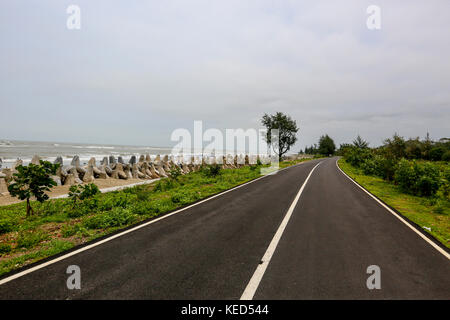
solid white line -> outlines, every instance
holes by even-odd
[[[291,216],[308,181],[313,172],[322,162],[321,161],[312,169],[298,192],[287,212],[274,236],[267,249],[260,263],[257,267],[253,275],[245,289],[240,299],[241,300],[252,300],[255,293],[259,285],[276,248],[288,223]]]
[[[361,186],[355,181],[346,174],[338,165],[338,160],[336,160],[336,165],[339,170],[351,181],[378,203],[393,215],[406,225],[423,239],[427,242],[448,259],[450,259],[450,254],[448,253],[435,243],[419,231],[412,225],[402,217],[395,212],[369,192]]]
[[[171,213],[142,224],[111,236],[109,237],[78,249],[54,259],[37,265],[33,267],[17,273],[9,277],[0,280],[0,285],[1,285],[35,271],[60,261],[97,246],[137,230],[181,212],[215,198],[254,182],[269,176],[275,176],[268,174],[232,188],[188,206],[175,211]],[[306,161],[298,164],[281,169],[276,172],[278,172],[301,165],[310,161]]]

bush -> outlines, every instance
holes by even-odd
[[[442,156],[442,159],[440,160],[444,161],[448,161],[446,162],[450,161],[450,150],[446,151]]]
[[[378,175],[384,179],[389,181],[393,181],[397,167],[398,161],[394,158],[386,158],[382,156],[376,156],[374,159],[376,163],[376,165],[378,169]]]
[[[131,212],[134,214],[140,215],[144,215],[149,214],[153,212],[153,208],[151,203],[149,202],[136,202],[131,208]]]
[[[177,180],[179,176],[181,176],[182,175],[180,167],[176,165],[174,165],[170,170],[169,172],[171,180],[172,179]]]
[[[193,191],[181,191],[176,193],[171,197],[171,201],[176,204],[182,204],[182,205],[191,203],[199,199],[199,194]]]
[[[377,165],[377,163],[374,158],[370,158],[365,160],[364,160],[362,164],[361,163],[361,168],[366,175],[372,175],[376,176],[379,175],[379,169]]]
[[[90,184],[84,185],[74,185],[70,187],[69,192],[69,198],[73,201],[75,205],[78,200],[84,201],[82,200],[89,199],[100,193],[99,189],[95,184],[91,183]]]
[[[127,225],[136,221],[138,217],[129,210],[119,207],[114,207],[111,211],[96,215],[84,221],[84,226],[89,229],[103,229],[111,227],[116,227],[120,226]]]
[[[83,226],[78,224],[73,224],[75,225],[64,225],[61,230],[61,233],[63,237],[70,237],[74,235],[85,236],[89,236],[90,234],[87,229]]]
[[[101,211],[108,211],[114,208],[118,207],[122,208],[126,208],[130,206],[136,201],[137,201],[137,195],[128,193],[123,193],[115,191],[114,191],[104,195],[99,201],[98,206],[98,210]]]
[[[44,216],[50,216],[62,213],[63,211],[67,209],[67,200],[61,200],[57,201],[51,200],[52,201],[48,201],[41,204],[40,203],[38,208],[37,206],[37,211]]]
[[[11,252],[12,249],[10,245],[8,244],[2,244],[4,243],[0,244],[0,255]]]
[[[403,191],[415,195],[430,197],[436,194],[442,182],[440,176],[440,172],[438,167],[431,163],[422,163],[420,164],[414,161],[410,161],[403,159],[399,162],[395,175],[395,181]]]
[[[416,194],[417,192],[416,186],[417,178],[416,174],[417,170],[413,167],[416,166],[415,162],[406,160],[407,159],[403,159],[399,161],[395,174],[394,178],[396,183],[398,184],[402,191],[409,193]]]
[[[210,165],[207,165],[202,167],[202,172],[205,176],[210,177],[215,177],[221,174],[221,165],[219,164],[214,164]]]
[[[10,220],[9,220],[4,219],[0,220],[0,234],[7,233],[13,230],[14,225],[12,221]]]
[[[49,234],[45,234],[41,231],[37,231],[33,232],[24,232],[19,234],[19,236],[17,240],[17,248],[26,248],[28,249],[33,247],[40,243],[40,242],[45,240],[49,238]]]
[[[371,158],[372,158],[372,154],[370,150],[365,148],[363,148],[349,147],[345,149],[344,157],[346,161],[355,167],[359,168],[365,161]]]
[[[435,195],[439,188],[441,183],[440,176],[440,172],[438,167],[430,163],[425,163],[417,167],[418,169],[418,175],[419,177],[417,183],[418,194],[422,196],[431,196]]]
[[[429,153],[430,160],[435,161],[440,161],[442,158],[446,150],[442,147],[435,147],[431,149]]]
[[[450,196],[450,167],[448,166],[446,166],[444,172],[443,170],[442,178],[442,182],[441,187],[443,196],[447,198]]]

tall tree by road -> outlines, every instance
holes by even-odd
[[[323,155],[332,155],[335,153],[336,147],[334,142],[333,139],[326,134],[326,135],[320,137],[319,142],[318,152]]]
[[[286,115],[281,112],[276,112],[275,115],[264,114],[264,115],[261,121],[262,123],[267,129],[266,139],[267,143],[271,144],[275,151],[278,155],[280,159],[290,148],[297,140],[296,134],[299,129],[297,126],[296,121],[291,118],[290,116]],[[271,140],[271,129],[278,129],[279,133],[279,142],[277,143]]]

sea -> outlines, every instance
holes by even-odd
[[[153,160],[158,154],[163,155],[171,153],[171,147],[157,147],[113,145],[53,142],[20,141],[0,139],[0,166],[3,168],[8,168],[12,166],[17,159],[21,159],[26,166],[29,163],[34,155],[38,155],[41,159],[53,162],[60,155],[63,159],[64,165],[69,164],[75,155],[79,155],[81,164],[86,164],[91,157],[95,157],[98,163],[103,157],[112,155],[116,157],[121,156],[126,162],[134,155],[138,157],[142,154],[150,154]]]

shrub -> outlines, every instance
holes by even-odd
[[[89,199],[100,193],[99,189],[95,184],[91,183],[90,184],[84,185],[74,185],[70,187],[69,192],[69,198],[73,201],[74,207],[79,199],[82,201],[86,199]]]
[[[153,209],[152,204],[149,202],[136,202],[131,208],[131,212],[134,214],[141,215],[145,215],[151,213],[152,213]]]
[[[102,229],[112,227],[116,227],[126,225],[131,223],[137,220],[137,216],[130,211],[130,210],[119,207],[115,207],[110,211],[92,217],[84,221],[84,226],[89,229]]]
[[[14,224],[13,223],[11,220],[3,219],[1,220],[0,221],[0,234],[6,233],[12,231],[13,229]]]
[[[361,168],[366,175],[379,175],[379,170],[376,159],[370,158],[365,160],[364,160],[362,164],[361,163]]]
[[[75,224],[73,225],[64,225],[61,230],[61,233],[63,237],[70,237],[74,235],[85,236],[89,236],[90,234],[88,230],[83,226],[79,224]]]
[[[2,244],[4,243],[0,244],[0,255],[11,252],[12,249],[10,245],[8,244]]]
[[[442,174],[442,182],[441,187],[443,196],[448,198],[450,195],[450,167],[446,165],[445,169]]]
[[[419,163],[402,159],[399,163],[395,175],[395,181],[401,188],[405,192],[416,195],[429,197],[436,194],[441,184],[442,183],[438,166],[431,163]]]
[[[444,161],[448,161],[446,162],[450,161],[450,150],[449,150],[445,152],[442,156],[441,160]]]
[[[390,181],[394,179],[395,173],[397,167],[398,161],[394,158],[387,158],[382,156],[378,156],[374,158],[376,165],[378,169],[378,175],[384,179]]]
[[[169,174],[170,172],[170,178],[175,180],[179,179],[177,178],[182,175],[180,167],[176,165],[175,165],[170,169]]]
[[[45,234],[41,231],[36,231],[34,232],[23,232],[19,234],[19,236],[17,240],[17,248],[26,248],[28,249],[33,247],[40,243],[40,242],[49,238],[49,234]]]
[[[417,193],[416,186],[417,177],[416,174],[417,170],[413,167],[416,165],[415,162],[406,160],[407,159],[403,159],[399,161],[396,172],[394,177],[395,181],[404,192],[415,194]]]
[[[41,214],[45,216],[50,216],[58,214],[62,212],[67,209],[67,205],[66,201],[62,200],[57,200],[59,201],[48,201],[41,204],[37,207],[37,211]]]
[[[221,174],[221,165],[219,164],[211,164],[213,165],[209,165],[203,166],[202,171],[203,174],[208,177],[215,177]]]
[[[108,211],[114,208],[118,207],[122,208],[126,208],[136,201],[137,200],[137,196],[135,194],[125,193],[115,191],[106,194],[99,200],[98,205],[98,210],[101,211]]]
[[[418,177],[417,186],[418,194],[422,196],[430,196],[435,195],[439,188],[441,183],[440,176],[440,172],[438,167],[430,163],[425,163],[417,167],[419,179]]]
[[[429,155],[430,160],[435,161],[440,161],[442,158],[446,150],[442,147],[435,147],[430,150]]]
[[[365,148],[347,147],[345,151],[344,157],[346,161],[355,167],[359,168],[360,167],[362,163],[368,159],[372,158],[372,154],[370,150]]]

